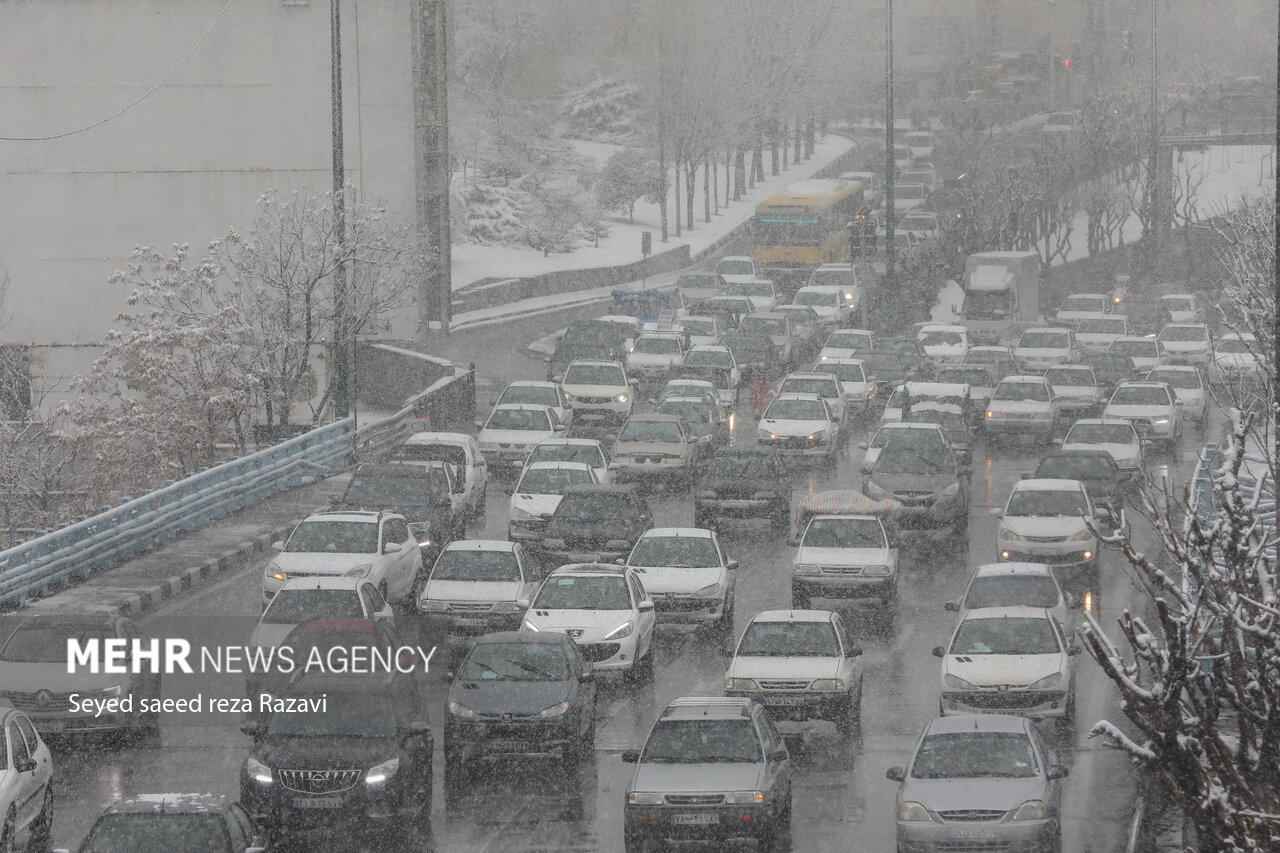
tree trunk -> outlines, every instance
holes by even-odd
[[[746,166],[746,151],[740,148],[736,151],[734,163],[734,183],[733,200],[737,201],[741,200],[747,177]]]
[[[689,231],[694,230],[694,215],[696,184],[697,163],[692,157],[686,161],[686,224]]]
[[[808,118],[806,126],[805,147],[805,158],[808,159],[813,157],[815,153],[816,141],[816,121],[812,114]]]
[[[660,182],[660,190],[659,197],[661,242],[668,242],[668,233],[666,163],[665,146],[661,129],[659,135],[658,167]]]
[[[629,224],[634,224],[634,215],[633,217],[635,200],[633,200],[629,203],[628,210],[628,216]]]
[[[710,178],[715,170],[713,165],[709,156],[704,158],[703,170],[704,210],[704,219],[706,223],[710,223],[712,214],[711,203],[712,195]],[[716,195],[718,199],[718,188]],[[717,202],[717,213],[718,211],[718,201]]]
[[[682,216],[680,192],[680,163],[678,158],[674,163],[673,184],[673,206],[675,225],[675,235],[678,239],[682,234]]]
[[[731,171],[733,167],[733,149],[726,149],[725,167],[726,183],[726,187],[724,207],[727,208],[730,202],[731,184]]]
[[[780,132],[778,120],[771,121],[769,132],[769,138],[771,158],[771,175],[776,176],[780,174],[779,150],[779,136]]]
[[[752,189],[757,181],[763,180],[763,148],[758,145],[752,149],[752,155],[751,168],[748,177],[747,188]]]
[[[803,135],[803,121],[797,116],[795,123],[794,148],[794,164],[799,165],[802,161]]]

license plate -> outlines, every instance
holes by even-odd
[[[530,751],[528,742],[517,740],[496,740],[491,742],[490,750],[497,752],[504,752],[521,753]]]
[[[948,837],[956,839],[994,840],[998,838],[998,828],[993,826],[988,827],[980,826],[953,826],[948,828]]]
[[[326,797],[322,798],[299,798],[293,800],[293,808],[298,809],[333,809],[340,808],[342,804],[342,798],[338,797]]]
[[[575,418],[583,421],[600,422],[605,420],[605,415],[601,414],[594,414],[582,412],[575,413]]]
[[[487,623],[484,619],[463,617],[463,618],[454,618],[453,623],[457,627],[479,628],[485,627]]]
[[[764,697],[763,704],[779,706],[796,706],[806,704],[808,701],[806,697],[798,696],[770,696]]]
[[[676,814],[671,817],[671,823],[674,825],[713,825],[719,823],[718,815],[714,813],[694,813],[692,814]]]

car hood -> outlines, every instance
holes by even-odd
[[[1069,537],[1087,528],[1081,517],[1033,516],[1006,516],[1001,519],[1002,526],[1021,536]]]
[[[625,393],[630,393],[630,387],[621,385],[563,384],[563,390],[575,397],[584,396],[592,397],[607,396],[615,396]]]
[[[816,433],[822,433],[828,428],[829,422],[820,420],[788,420],[762,419],[759,423],[759,429],[783,437],[801,437]]]
[[[679,763],[665,764],[645,762],[638,765],[630,789],[636,791],[649,791],[665,793],[721,792],[757,790],[761,783],[763,765],[743,762],[704,764]]]
[[[1119,405],[1109,404],[1104,408],[1103,418],[1116,418],[1120,419],[1135,418],[1155,418],[1171,416],[1167,407],[1144,405]]]
[[[685,442],[625,442],[619,441],[614,444],[613,452],[614,456],[629,455],[660,454],[664,455],[681,456],[686,450],[688,446]]]
[[[643,584],[646,591],[652,593],[665,593],[684,594],[693,593],[709,585],[719,583],[724,570],[719,567],[682,568],[674,567],[643,567]]]
[[[1013,811],[1028,799],[1048,799],[1044,782],[1038,778],[1007,778],[991,777],[948,779],[921,779],[908,776],[900,791],[899,800],[921,802],[929,811],[974,810],[995,810]]]
[[[923,346],[924,351],[928,356],[936,358],[940,357],[949,358],[961,358],[967,351],[967,347],[963,344],[931,344]]]
[[[545,531],[545,536],[550,538],[577,537],[594,539],[599,538],[629,538],[637,529],[639,523],[634,520],[615,517],[597,520],[584,520],[557,518],[553,515]]]
[[[310,574],[340,575],[357,566],[376,562],[379,555],[375,553],[361,554],[331,554],[319,552],[280,552],[273,557],[272,562],[275,566],[287,575],[293,572],[304,572]]]
[[[600,641],[603,637],[632,618],[632,610],[551,610],[530,608],[526,615],[526,620],[544,632],[566,632],[572,630],[582,630],[581,636],[573,638],[580,643],[591,643]]]
[[[1051,407],[1050,403],[1042,401],[1022,400],[993,400],[988,403],[988,409],[995,412],[1008,413],[1041,413],[1049,411]]]
[[[755,655],[740,655],[734,657],[728,673],[728,677],[739,678],[793,680],[809,680],[827,678],[834,678],[838,675],[841,662],[840,657],[806,656],[796,656],[790,657]]]
[[[935,493],[958,482],[955,476],[950,472],[943,474],[930,475],[877,473],[873,471],[869,479],[882,489],[894,494],[899,494],[911,492],[924,492]]]
[[[0,662],[0,691],[32,693],[42,690],[61,693],[101,690],[128,681],[129,676],[122,674],[98,674],[86,672],[68,673],[66,661],[28,663]]]
[[[1214,356],[1214,361],[1220,366],[1240,368],[1243,367],[1252,367],[1258,363],[1258,359],[1249,353],[1220,353]]]
[[[666,365],[681,361],[681,355],[670,353],[629,353],[627,360],[628,365],[637,364],[657,364]]]
[[[499,714],[532,715],[572,698],[572,683],[566,680],[558,681],[518,681],[506,679],[483,680],[470,681],[456,680],[450,688],[448,698],[450,702],[455,701],[480,714],[491,715]]]
[[[1166,352],[1207,352],[1210,348],[1210,343],[1207,339],[1203,341],[1161,341],[1161,345]]]
[[[274,648],[279,646],[290,632],[297,625],[293,624],[259,623],[251,633],[248,645],[254,647]]]
[[[1136,458],[1139,453],[1139,448],[1131,444],[1109,443],[1064,443],[1063,450],[1077,449],[1102,450],[1110,454],[1114,460]]]
[[[324,737],[300,737],[270,736],[254,750],[254,757],[269,767],[288,769],[299,767],[316,770],[333,769],[367,769],[397,756],[398,748],[394,738]]]
[[[562,500],[562,495],[543,494],[517,493],[512,496],[510,503],[512,509],[518,509],[539,517],[549,517]]]
[[[874,548],[840,548],[818,547],[799,547],[794,564],[807,564],[833,566],[852,566],[878,564],[894,564],[888,549]]]
[[[1041,679],[1064,670],[1061,653],[1028,655],[986,654],[948,655],[944,660],[944,670],[966,680],[979,687],[994,687],[998,685],[1025,687]]]
[[[1077,342],[1082,344],[1087,343],[1091,344],[1104,343],[1108,344],[1124,334],[1120,332],[1078,332],[1076,336]]]
[[[425,588],[422,597],[431,599],[449,601],[484,601],[488,602],[507,601],[514,601],[519,597],[520,585],[514,581],[474,581],[452,580],[430,580]]]
[[[553,435],[552,431],[490,429],[486,428],[481,430],[476,439],[481,443],[494,443],[527,445],[531,446]]]
[[[1068,351],[1058,348],[1024,347],[1018,347],[1013,352],[1015,359],[1040,360],[1054,358],[1069,359],[1070,355]]]

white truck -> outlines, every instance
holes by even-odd
[[[973,344],[998,344],[1002,332],[1014,321],[1034,321],[1039,317],[1040,255],[1034,251],[989,251],[970,255],[966,260],[963,285],[964,299],[960,313],[961,323],[969,329]]]

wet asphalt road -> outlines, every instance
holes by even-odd
[[[846,616],[864,650],[863,730],[855,743],[841,743],[830,724],[783,724],[795,765],[793,850],[799,851],[892,851],[896,784],[884,779],[887,767],[904,764],[924,723],[937,713],[938,661],[929,651],[949,638],[956,619],[941,606],[959,595],[973,566],[995,560],[995,521],[988,509],[1002,504],[1014,480],[1034,468],[1043,447],[1001,445],[995,457],[979,442],[972,474],[969,541],[909,537],[902,553],[901,611],[896,630],[889,634],[870,608],[851,607]],[[720,695],[726,663],[708,634],[669,626],[658,633],[656,678],[641,686],[600,685],[595,761],[577,778],[550,761],[499,765],[456,798],[445,798],[441,744],[447,682],[440,666],[424,680],[436,738],[433,832],[410,849],[465,853],[622,850],[622,799],[632,767],[621,762],[620,751],[639,747],[663,704],[682,694]],[[237,796],[240,766],[252,745],[233,714],[199,727],[191,719],[170,715],[158,743],[57,750],[55,846],[76,847],[101,809],[119,797],[140,792],[203,791]],[[1110,688],[1086,654],[1077,658],[1079,692],[1076,728],[1070,736],[1050,735],[1071,773],[1065,787],[1063,840],[1066,851],[1113,851],[1121,848],[1136,789],[1127,760],[1086,733],[1094,720],[1123,718]],[[201,645],[243,645],[259,615],[259,565],[180,598],[140,623],[148,636],[181,636]],[[434,354],[479,365],[481,410],[511,378],[544,378],[541,361],[515,348],[565,325],[571,313],[528,318],[520,327],[500,325],[457,334],[431,348]],[[789,606],[789,574],[794,551],[759,522],[742,522],[720,531],[728,554],[742,563],[737,578],[737,631],[757,611]],[[1108,628],[1122,608],[1144,606],[1117,553],[1104,553],[1099,586],[1087,596]],[[797,468],[792,481],[795,498],[811,490],[859,486],[857,432],[836,471]],[[171,680],[164,694],[243,696],[243,682],[236,676],[206,677],[200,682]],[[650,497],[658,526],[692,524],[692,498],[687,492]],[[396,850],[385,839],[327,837],[310,840],[300,849],[349,852]],[[505,539],[507,506],[502,483],[491,481],[485,528],[470,535]],[[1201,439],[1188,431],[1181,463],[1157,457],[1150,474],[1172,473],[1179,483],[1189,475]],[[739,415],[738,439],[750,442],[755,424]],[[1140,518],[1134,528],[1142,546],[1155,547]],[[598,306],[573,312],[587,317],[602,312]]]

